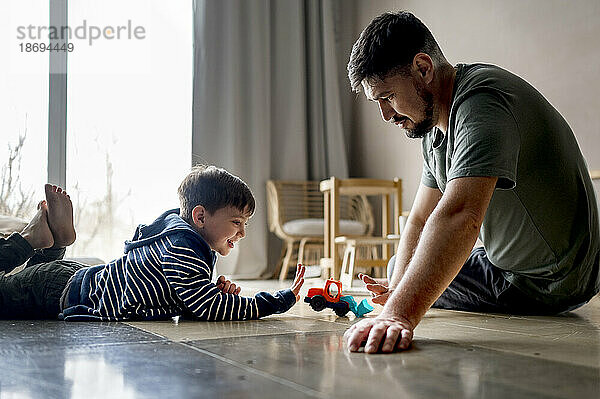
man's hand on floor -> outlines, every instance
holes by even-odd
[[[374,353],[378,352],[389,353],[398,350],[403,350],[408,349],[412,341],[413,335],[413,328],[407,320],[397,317],[391,317],[381,313],[378,317],[364,319],[350,327],[344,334],[344,339],[348,346],[349,351],[356,352],[365,342],[365,353]]]

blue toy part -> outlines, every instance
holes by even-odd
[[[374,310],[373,306],[369,304],[366,298],[362,300],[358,306],[357,312],[355,313],[357,317],[362,317],[366,314],[369,313]]]
[[[364,315],[374,310],[374,308],[368,303],[367,299],[363,299],[358,305],[353,297],[349,295],[341,296],[340,300],[348,303],[350,310],[358,317],[364,317]]]

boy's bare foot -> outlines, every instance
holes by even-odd
[[[31,246],[34,249],[39,249],[52,247],[54,243],[53,236],[48,224],[47,215],[47,209],[46,201],[41,201],[38,205],[38,211],[36,214],[26,227],[22,230],[21,235]]]
[[[71,200],[67,193],[60,188],[54,185],[46,184],[45,189],[48,211],[48,223],[54,239],[54,247],[65,247],[72,244],[76,238],[76,234],[73,223],[73,209]]]

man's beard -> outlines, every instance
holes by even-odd
[[[404,130],[408,138],[422,138],[431,131],[435,124],[433,118],[434,114],[433,99],[433,94],[423,85],[418,84],[417,82],[413,80],[413,85],[415,88],[417,93],[421,99],[424,107],[424,117],[422,121],[418,122],[414,122],[414,128]]]

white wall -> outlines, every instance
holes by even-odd
[[[600,1],[596,0],[503,0],[487,1],[465,0],[366,1],[356,0],[355,39],[374,17],[388,10],[406,10],[412,12],[429,27],[450,63],[484,62],[497,64],[521,76],[535,86],[558,109],[571,125],[591,169],[600,169],[600,130],[597,120],[600,110]],[[350,175],[360,177],[387,178],[398,176],[404,180],[404,209],[410,209],[419,182],[422,164],[419,140],[408,139],[399,129],[382,121],[376,105],[367,102],[362,94],[354,100]]]

